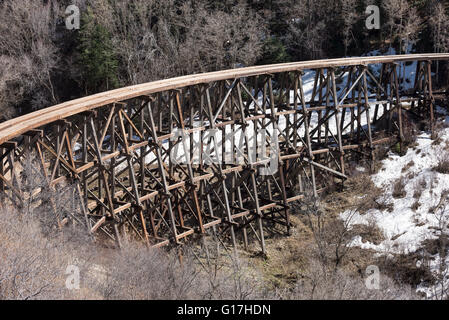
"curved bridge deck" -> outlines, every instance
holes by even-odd
[[[290,204],[310,195],[315,196],[330,185],[345,180],[348,163],[356,156],[374,161],[376,145],[386,143],[402,143],[408,134],[406,109],[427,121],[429,129],[433,130],[435,94],[432,84],[431,61],[449,60],[449,54],[413,54],[407,55],[320,60],[244,68],[173,78],[109,91],[67,102],[0,123],[0,193],[18,206],[43,189],[32,185],[24,169],[31,166],[42,175],[50,188],[58,189],[62,185],[73,185],[80,205],[80,211],[65,215],[55,212],[59,226],[69,223],[83,224],[92,233],[102,233],[120,246],[123,236],[140,238],[151,247],[181,243],[189,236],[206,233],[208,229],[229,239],[234,246],[256,239],[264,252],[264,230],[274,223],[290,228]],[[401,82],[401,65],[414,72],[414,83]]]

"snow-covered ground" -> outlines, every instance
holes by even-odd
[[[445,191],[449,191],[449,174],[439,173],[434,168],[442,156],[449,153],[449,128],[444,128],[440,133],[441,142],[437,144],[430,138],[430,134],[423,132],[418,135],[416,148],[410,148],[404,156],[400,156],[391,152],[386,159],[382,161],[382,168],[378,173],[372,176],[372,180],[377,187],[381,188],[384,192],[383,196],[385,201],[393,205],[393,211],[372,209],[362,215],[356,212],[350,219],[350,224],[368,224],[374,221],[383,232],[385,240],[378,244],[367,242],[362,242],[362,238],[358,236],[353,239],[352,245],[367,249],[373,249],[380,254],[411,253],[420,250],[424,240],[438,238],[437,228],[441,227],[442,219],[445,220],[446,228],[449,221],[449,210],[430,210],[439,204],[442,195]],[[393,188],[396,181],[400,178],[404,178],[406,195],[402,198],[393,198]],[[431,263],[431,269],[436,272],[438,268],[440,256],[436,255]],[[430,297],[432,293],[432,288],[428,288],[423,285],[418,289],[424,292]],[[343,219],[349,219],[352,212],[348,210],[340,214]],[[412,208],[417,200],[420,206]],[[414,192],[420,190],[418,194]]]

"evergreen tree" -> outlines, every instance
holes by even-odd
[[[88,8],[86,13],[82,16],[82,26],[79,33],[79,42],[78,49],[79,53],[78,62],[82,75],[82,79],[86,92],[109,90],[115,88],[119,85],[117,73],[118,65],[118,61],[115,55],[111,37],[107,29],[96,20],[91,8]]]
[[[289,62],[291,59],[285,47],[279,38],[273,36],[264,41],[262,52],[262,56],[257,63],[261,65],[269,64],[282,63]]]

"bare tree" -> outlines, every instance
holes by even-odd
[[[449,18],[446,13],[446,9],[445,5],[438,1],[431,1],[429,5],[429,13],[433,16],[429,20],[429,24],[432,35],[433,45],[435,53],[441,53],[449,51]],[[439,75],[439,60],[436,63],[436,74]]]
[[[447,299],[449,292],[449,268],[447,259],[449,248],[449,190],[443,190],[435,205],[430,209],[430,213],[434,215],[435,221],[433,228],[433,234],[427,241],[435,244],[435,252],[437,253],[434,257],[430,258],[430,252],[424,252],[423,255],[424,259],[429,261],[427,262],[428,267],[433,274],[435,279],[435,283],[431,285],[430,292],[431,290],[431,298],[440,300]],[[429,262],[432,259],[434,263]]]
[[[4,67],[0,74],[0,108],[5,110],[19,104],[27,97],[31,98],[33,108],[41,108],[47,104],[54,103],[58,101],[55,91],[52,76],[53,71],[57,68],[59,59],[58,50],[54,42],[57,19],[60,12],[59,3],[53,0],[44,2],[38,1],[16,0],[5,0],[0,3],[0,48],[0,59]]]
[[[176,10],[175,1],[137,0],[128,1],[124,0],[110,1],[101,0],[97,1],[88,1],[87,5],[91,7],[97,23],[105,27],[111,35],[116,53],[120,60],[122,82],[126,84],[136,84],[173,76],[178,59],[178,49],[179,35],[176,31],[177,26],[172,24],[175,20]]]
[[[342,30],[344,49],[344,55],[347,56],[348,48],[354,38],[352,31],[354,25],[360,17],[357,11],[357,0],[341,0],[341,17],[343,24],[343,30]]]
[[[322,263],[324,269],[332,265],[332,271],[336,271],[343,263],[345,257],[351,248],[350,244],[353,235],[351,231],[353,219],[358,211],[358,207],[347,211],[347,214],[338,217],[326,215],[326,212],[319,200],[312,197],[308,197],[301,207],[301,212],[305,213],[310,228],[313,234],[319,259]]]
[[[390,28],[390,39],[392,48],[395,40],[399,42],[398,54],[402,54],[404,50],[406,54],[409,53],[410,47],[418,37],[421,27],[421,19],[416,8],[411,5],[407,0],[387,0],[382,2],[382,6],[387,13],[387,24]],[[402,62],[402,79],[405,79],[405,64]]]
[[[87,3],[92,8],[98,22],[105,26],[112,36],[117,54],[120,58],[124,83],[135,84],[179,75],[210,71],[235,67],[239,65],[252,65],[261,54],[264,31],[264,24],[260,17],[241,1],[229,10],[225,11],[220,9],[211,10],[206,7],[207,1],[186,1],[180,4],[173,0],[163,1],[149,0],[118,0],[113,2],[102,0]]]
[[[60,186],[57,191],[48,188],[48,184],[37,168],[36,162],[28,161],[23,166],[19,176],[21,188],[21,201],[3,201],[0,210],[0,299],[60,299],[76,297],[65,286],[66,277],[65,272],[69,265],[76,264],[80,271],[87,267],[95,252],[91,239],[84,228],[80,228],[81,223],[75,224],[76,219],[66,223],[64,228],[58,228],[57,221],[62,218],[75,217],[80,207],[75,204],[79,201],[74,195],[72,186]]]
[[[237,5],[233,6],[229,12],[223,11],[210,11],[202,4],[192,5],[192,2],[186,3],[182,8],[184,18],[183,22],[186,32],[185,38],[180,49],[180,63],[186,67],[183,71],[187,73],[191,72],[208,71],[252,65],[261,54],[262,48],[262,38],[265,34],[265,28],[260,17],[254,12],[241,0]]]
[[[327,26],[331,17],[334,17],[333,5],[326,1],[318,0],[320,1],[301,0],[297,1],[285,0],[283,7],[283,12],[287,18],[287,22],[289,27],[286,35],[285,40],[290,50],[298,55],[307,59],[317,59],[325,56],[325,47],[330,36],[327,30]]]
[[[224,246],[222,241],[218,237],[218,235],[211,235],[208,239],[204,239],[200,250],[195,250],[191,248],[188,253],[196,258],[196,260],[199,264],[204,275],[208,276],[204,278],[203,287],[199,293],[200,297],[206,299],[233,299],[237,300],[258,299],[272,297],[275,293],[264,290],[265,283],[259,273],[251,267],[249,261],[236,256]]]
[[[404,50],[407,52],[410,42],[416,39],[420,30],[421,20],[415,8],[406,0],[384,0],[382,5],[387,14],[387,24],[390,28],[390,38],[392,45],[395,39],[399,39],[399,48],[398,53],[401,54]]]
[[[290,299],[313,300],[313,299],[326,300],[405,300],[418,298],[410,286],[396,283],[386,276],[381,276],[378,290],[372,290],[367,288],[364,278],[359,275],[352,274],[340,269],[330,274],[321,268],[321,263],[315,259],[311,259],[307,270],[301,274],[301,279],[297,282],[295,287],[291,293],[287,294],[285,298]]]

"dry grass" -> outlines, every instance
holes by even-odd
[[[417,200],[421,197],[421,195],[427,186],[427,182],[425,178],[423,177],[417,181],[414,185],[414,189],[413,198]]]
[[[406,196],[405,185],[405,179],[402,177],[401,177],[394,182],[393,187],[392,196],[395,198],[403,198]]]
[[[414,211],[418,210],[421,205],[421,203],[417,200],[412,204],[411,209]]]
[[[410,168],[414,166],[414,164],[415,164],[413,160],[411,161],[404,166],[401,171],[403,173],[410,169]]]
[[[365,172],[353,174],[345,183],[343,190],[328,195],[322,199],[322,203],[327,212],[331,212],[334,214],[338,214],[344,210],[356,207],[360,214],[364,214],[367,210],[374,208],[381,210],[386,210],[391,208],[391,204],[382,196],[383,194],[382,190],[374,185],[369,174]]]
[[[444,153],[438,157],[438,161],[437,165],[433,167],[433,170],[439,173],[445,174],[449,174],[449,153]]]

